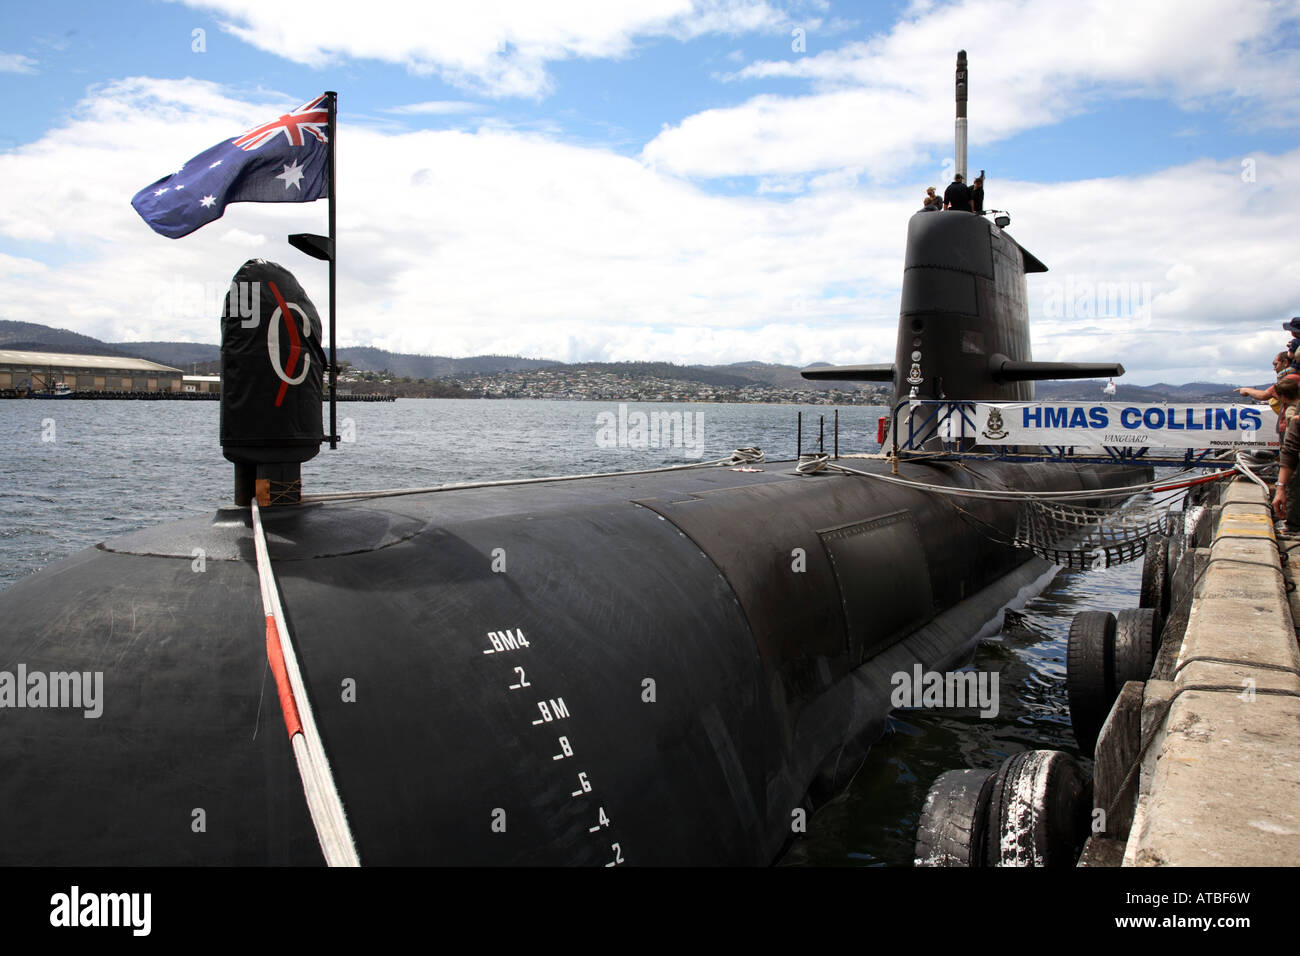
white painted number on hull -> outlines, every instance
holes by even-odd
[[[542,717],[531,722],[534,726],[544,723],[568,718],[570,714],[562,697],[553,699],[538,701],[537,706]]]
[[[491,655],[516,652],[532,646],[521,628],[486,631],[488,646],[480,648],[482,654]],[[537,716],[529,720],[533,727],[571,719],[572,714],[562,695],[534,701]],[[603,829],[610,831],[605,836],[595,838],[610,847],[613,858],[603,865],[609,867],[625,864],[621,842],[606,844],[602,841],[620,836],[603,805],[597,807],[596,822],[587,830],[591,834],[597,834]],[[569,729],[568,734],[554,738],[558,745],[558,753],[554,744],[547,748],[552,762],[559,762],[576,756],[576,749],[568,736],[574,732]],[[577,772],[577,789],[569,791],[570,799],[580,799],[594,792],[594,786],[588,777],[588,771]],[[533,687],[523,666],[513,666],[514,680],[506,686],[510,692]]]
[[[491,646],[483,650],[483,654],[503,653],[531,646],[520,628],[502,631],[491,631],[486,634]]]
[[[578,797],[592,790],[592,786],[587,777],[586,772],[579,772],[578,777],[580,789],[571,793],[571,796]]]

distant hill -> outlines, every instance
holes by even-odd
[[[756,362],[744,362],[715,367],[716,369],[741,376],[779,388],[796,389],[837,386],[842,387],[842,383],[824,383],[803,379],[799,373],[799,368],[793,366]],[[814,365],[827,366],[831,363],[822,362]]]
[[[665,362],[577,363],[572,365],[551,360],[494,355],[457,358],[397,353],[371,347],[339,348],[338,357],[362,371],[387,371],[397,378],[454,378],[554,368],[607,372],[636,377],[658,377],[732,388],[761,384],[782,388],[822,388],[843,387],[839,382],[809,382],[800,377],[798,367],[758,362],[743,362],[717,366],[681,365]],[[0,320],[0,348],[19,350],[131,356],[199,374],[215,374],[219,367],[219,345],[189,342],[147,341],[109,343],[81,334],[36,323]],[[1118,384],[1116,396],[1105,396],[1101,391],[1106,382],[1099,380],[1037,382],[1036,396],[1053,401],[1194,402],[1231,402],[1241,400],[1230,385],[1200,382],[1181,385],[1159,384],[1148,386]],[[1265,375],[1258,384],[1268,384]]]
[[[1181,385],[1171,385],[1160,383],[1149,387],[1168,392],[1171,401],[1229,401],[1242,399],[1234,392],[1235,386],[1216,383],[1197,382]],[[1266,376],[1255,384],[1262,388],[1266,388],[1272,383],[1270,378]]]
[[[338,349],[338,360],[349,362],[358,369],[376,372],[387,370],[397,377],[426,378],[462,377],[470,375],[512,371],[528,371],[562,365],[556,361],[520,358],[516,356],[479,356],[458,359],[439,356],[430,356],[391,352],[373,347],[348,347]]]
[[[626,375],[632,378],[651,377],[700,383],[720,387],[733,387],[738,388],[761,383],[752,377],[728,373],[732,366],[687,366],[664,362],[632,362],[604,363],[595,362],[591,363],[578,363],[565,366],[568,371],[592,371]]]
[[[174,341],[138,341],[107,343],[94,337],[35,323],[0,320],[0,348],[33,351],[55,351],[73,354],[119,355],[140,358],[188,371],[197,364],[199,374],[212,373],[220,362],[220,346],[215,344]],[[378,372],[386,369],[396,377],[437,378],[510,371],[525,371],[562,365],[557,361],[495,355],[455,358],[395,353],[371,347],[352,347],[338,349],[338,358],[362,370]]]
[[[116,342],[112,347],[130,354],[189,372],[192,365],[219,361],[220,351],[219,346],[187,342],[164,341]]]
[[[528,359],[511,356],[479,356],[461,359],[390,352],[372,347],[347,347],[338,349],[338,359],[364,371],[380,372],[386,370],[396,378],[433,379],[508,371],[526,371],[561,365],[555,361]],[[119,342],[115,347],[164,364],[187,369],[192,365],[219,363],[220,349],[217,345],[182,342]]]
[[[1125,385],[1118,382],[1115,396],[1105,395],[1102,390],[1106,383],[1102,380],[1066,380],[1035,383],[1035,395],[1039,400],[1060,401],[1097,401],[1143,403],[1169,402],[1174,403],[1230,403],[1243,401],[1233,390],[1233,386],[1214,383],[1191,383],[1178,386],[1160,383],[1150,386]]]
[[[71,354],[125,354],[92,337],[59,328],[54,328],[40,324],[0,319],[0,348],[16,350],[38,350],[67,352]],[[32,348],[36,345],[42,345],[43,349]]]

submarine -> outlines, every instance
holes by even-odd
[[[321,319],[287,268],[252,259],[237,272],[223,317],[221,449],[235,468],[235,502],[210,514],[117,537],[62,560],[0,593],[0,863],[7,865],[768,865],[779,859],[812,809],[847,784],[889,718],[892,674],[959,666],[983,625],[1049,566],[1012,542],[1017,503],[936,495],[931,488],[1114,492],[1143,479],[1140,469],[1094,463],[855,458],[858,474],[830,473],[741,453],[722,463],[621,474],[498,481],[341,495],[303,495],[300,470],[323,443]],[[1122,366],[1032,361],[1025,275],[1046,269],[995,220],[962,210],[916,212],[908,223],[895,361],[887,365],[808,368],[807,378],[892,381],[895,406],[923,400],[1027,401],[1039,379],[1122,375]],[[240,307],[241,282],[273,288],[250,317]]]

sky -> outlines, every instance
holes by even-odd
[[[231,277],[247,258],[269,258],[292,269],[323,313],[329,300],[326,267],[287,246],[287,233],[326,232],[326,204],[231,204],[222,218],[179,240],[156,235],[129,206],[132,195],[208,148],[331,90],[337,90],[338,343],[436,355],[504,354],[572,361],[864,363],[893,361],[907,222],[930,184],[942,191],[953,173],[953,87],[956,50],[969,53],[969,170],[987,170],[986,206],[1010,212],[1010,233],[1051,270],[1027,277],[1035,360],[1124,362],[1129,384],[1268,381],[1285,320],[1300,313],[1300,96],[1300,0],[853,2],[809,0],[479,0],[472,3],[304,0],[124,0],[110,4],[48,0],[7,5],[0,23],[0,278],[0,318],[44,323],[113,341],[169,340],[218,343],[220,306]]]

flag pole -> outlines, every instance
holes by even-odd
[[[335,338],[336,318],[336,216],[335,208],[336,190],[336,172],[335,168],[337,117],[337,92],[325,91],[328,98],[328,167],[328,234],[330,254],[329,261],[329,317],[330,337],[329,360],[330,408],[330,424],[329,441],[331,450],[337,449],[338,439],[336,411],[336,396],[337,372]]]

